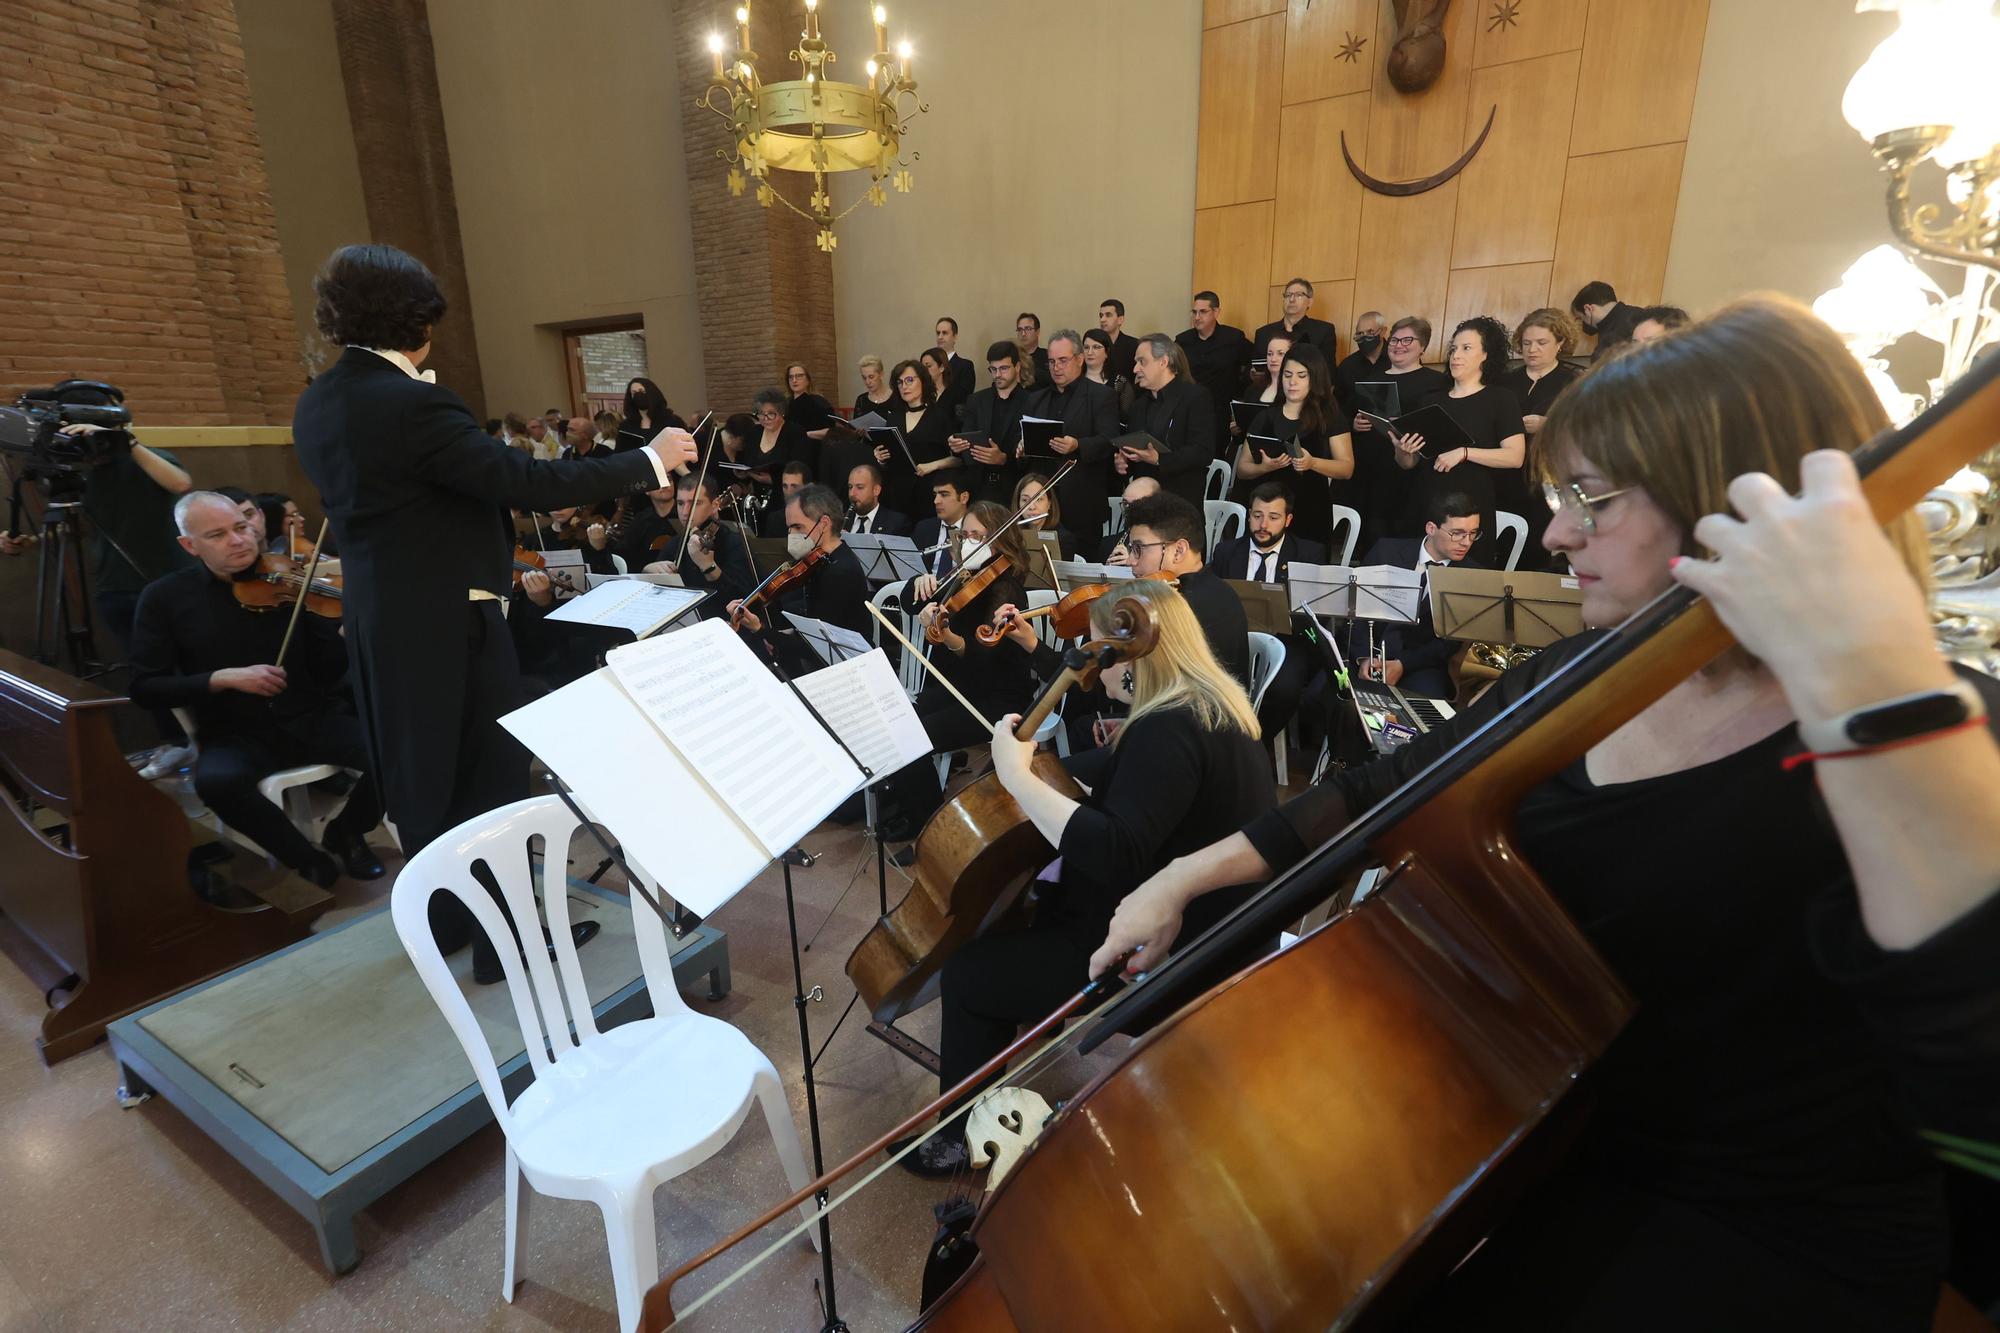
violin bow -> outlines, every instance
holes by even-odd
[[[1039,494],[1034,500],[1027,501],[1011,516],[988,536],[970,555],[976,555],[987,549],[1001,535],[1019,522],[1028,508],[1042,498]],[[948,590],[970,570],[970,556],[959,561],[951,574],[946,576],[932,596],[932,600],[942,602],[948,595]],[[1077,460],[1072,459],[1063,465],[1049,481],[1044,489],[1044,494],[1052,490],[1077,464]]]
[[[896,628],[873,602],[864,601],[863,605],[920,663],[925,671],[951,694],[984,729],[989,737],[995,728],[995,724],[986,718],[947,677],[929,661],[922,651]]]
[[[696,477],[696,487],[691,500],[689,517],[680,552],[674,563],[677,572],[685,559],[694,529],[692,518],[694,506],[699,503],[702,485],[720,433],[712,432],[709,444],[703,455],[701,465]],[[697,432],[713,417],[712,407],[690,434]]]
[[[320,562],[323,542],[328,526],[328,518],[323,515],[321,528],[315,540],[312,555],[298,590],[298,595],[279,651],[273,665],[281,667],[287,653],[313,582],[317,567]]]

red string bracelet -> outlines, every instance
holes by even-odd
[[[1843,759],[1884,753],[1922,744],[1949,735],[1988,725],[1989,719],[1982,715],[1915,736],[1902,738],[1876,745],[1840,751],[1822,752],[1804,752],[1781,759],[1781,771],[1789,772],[1800,766],[1818,761]]]

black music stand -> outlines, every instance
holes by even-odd
[[[1430,572],[1432,622],[1439,638],[1541,648],[1584,630],[1581,612],[1581,592],[1575,576],[1528,571],[1475,569],[1434,565]]]

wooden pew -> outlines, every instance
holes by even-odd
[[[26,940],[26,955],[16,960],[45,989],[72,975],[79,979],[45,1016],[36,1046],[46,1064],[84,1051],[103,1037],[106,1023],[227,970],[305,938],[311,911],[292,918],[274,909],[236,914],[204,903],[189,885],[190,822],[175,801],[138,776],[122,753],[113,733],[114,709],[128,701],[61,672],[0,649],[0,792],[6,808],[0,819],[0,912]]]

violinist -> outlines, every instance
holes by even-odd
[[[1032,703],[1036,683],[1025,652],[1009,638],[991,645],[981,642],[975,630],[991,622],[999,606],[1026,602],[1021,572],[1027,563],[1018,525],[1001,531],[1010,514],[998,505],[982,500],[971,507],[960,525],[960,573],[942,583],[930,574],[913,580],[912,593],[927,600],[918,617],[929,660],[988,718],[1025,710]],[[880,836],[886,841],[912,840],[940,804],[944,793],[929,755],[912,763],[881,784]],[[985,740],[985,732],[943,685],[928,680],[914,702],[936,754],[969,748]],[[977,575],[1003,563],[1005,568],[968,598],[962,596]]]
[[[382,803],[373,776],[364,776],[325,831],[323,848],[314,846],[258,789],[259,780],[281,769],[321,762],[371,772],[362,728],[344,692],[348,661],[337,623],[309,613],[301,615],[284,663],[276,662],[291,618],[291,605],[254,611],[239,603],[233,585],[253,574],[262,552],[258,526],[227,498],[214,492],[193,491],[174,506],[180,545],[200,562],[161,577],[143,589],[134,618],[132,700],[147,708],[186,708],[195,719],[199,754],[194,766],[195,790],[219,818],[315,885],[328,887],[343,873],[367,880],[381,876],[384,868],[364,840],[382,819]]]
[[[872,623],[864,607],[870,592],[861,562],[841,540],[842,503],[830,488],[815,483],[802,486],[786,505],[786,538],[791,561],[803,561],[816,549],[825,553],[805,579],[769,602],[750,607],[741,598],[729,600],[725,609],[738,619],[739,628],[771,654],[783,653],[780,663],[789,674],[801,674],[822,664],[794,635],[778,633],[789,626],[782,613],[789,611],[867,635]]]
[[[684,475],[676,480],[676,527],[667,535],[667,545],[645,556],[644,573],[678,573],[687,588],[703,588],[720,595],[724,604],[747,595],[757,582],[744,538],[721,517],[717,500],[726,490],[712,473],[706,476]],[[685,537],[685,557],[681,554]]]
[[[582,547],[589,567],[593,573],[608,574],[617,572],[609,556],[615,554],[622,558],[628,572],[635,572],[656,558],[654,544],[656,540],[676,536],[679,531],[675,500],[678,483],[692,481],[692,475],[685,474],[674,479],[675,484],[647,489],[643,494],[644,502],[629,506],[624,522],[614,525],[592,518],[584,518]]]
[[[1514,846],[1636,997],[1637,1014],[1592,1071],[1592,1114],[1567,1154],[1427,1300],[1414,1328],[1928,1330],[1947,1247],[1940,1164],[1917,1131],[2000,1141],[2000,754],[1983,711],[2000,705],[1993,681],[1945,660],[1933,640],[1924,586],[1930,560],[1913,514],[1876,525],[1847,454],[1887,424],[1880,403],[1837,334],[1791,301],[1762,296],[1598,365],[1549,408],[1535,458],[1555,509],[1544,544],[1571,559],[1589,627],[1612,627],[1678,582],[1706,596],[1739,643],[1528,793],[1513,813]],[[1605,629],[1593,628],[1507,673],[1471,707],[1378,763],[1345,770],[1228,836],[1165,866],[1120,905],[1091,971],[1133,950],[1127,970],[1154,967],[1203,893],[1286,868],[1568,663]],[[1869,709],[1917,695],[1932,707],[1871,714]]]
[[[1272,809],[1276,790],[1248,696],[1214,656],[1186,601],[1163,583],[1144,579],[1095,600],[1090,611],[1093,634],[1109,633],[1118,600],[1137,594],[1150,604],[1159,633],[1151,653],[1106,671],[1101,680],[1111,698],[1130,705],[1130,718],[1111,744],[1070,761],[1089,793],[1081,803],[1045,784],[1029,767],[1034,745],[1013,739],[1014,716],[996,720],[991,753],[1000,781],[1055,850],[1053,862],[1030,889],[1037,897],[1031,926],[985,933],[950,957],[941,976],[941,1088],[951,1088],[1002,1049],[1023,1025],[1039,1019],[1085,986],[1087,961],[1120,899],[1175,858]],[[921,1176],[949,1176],[966,1168],[964,1135],[947,1130],[934,1136],[902,1161]],[[1219,919],[1231,895],[1219,895],[1204,907]]]

